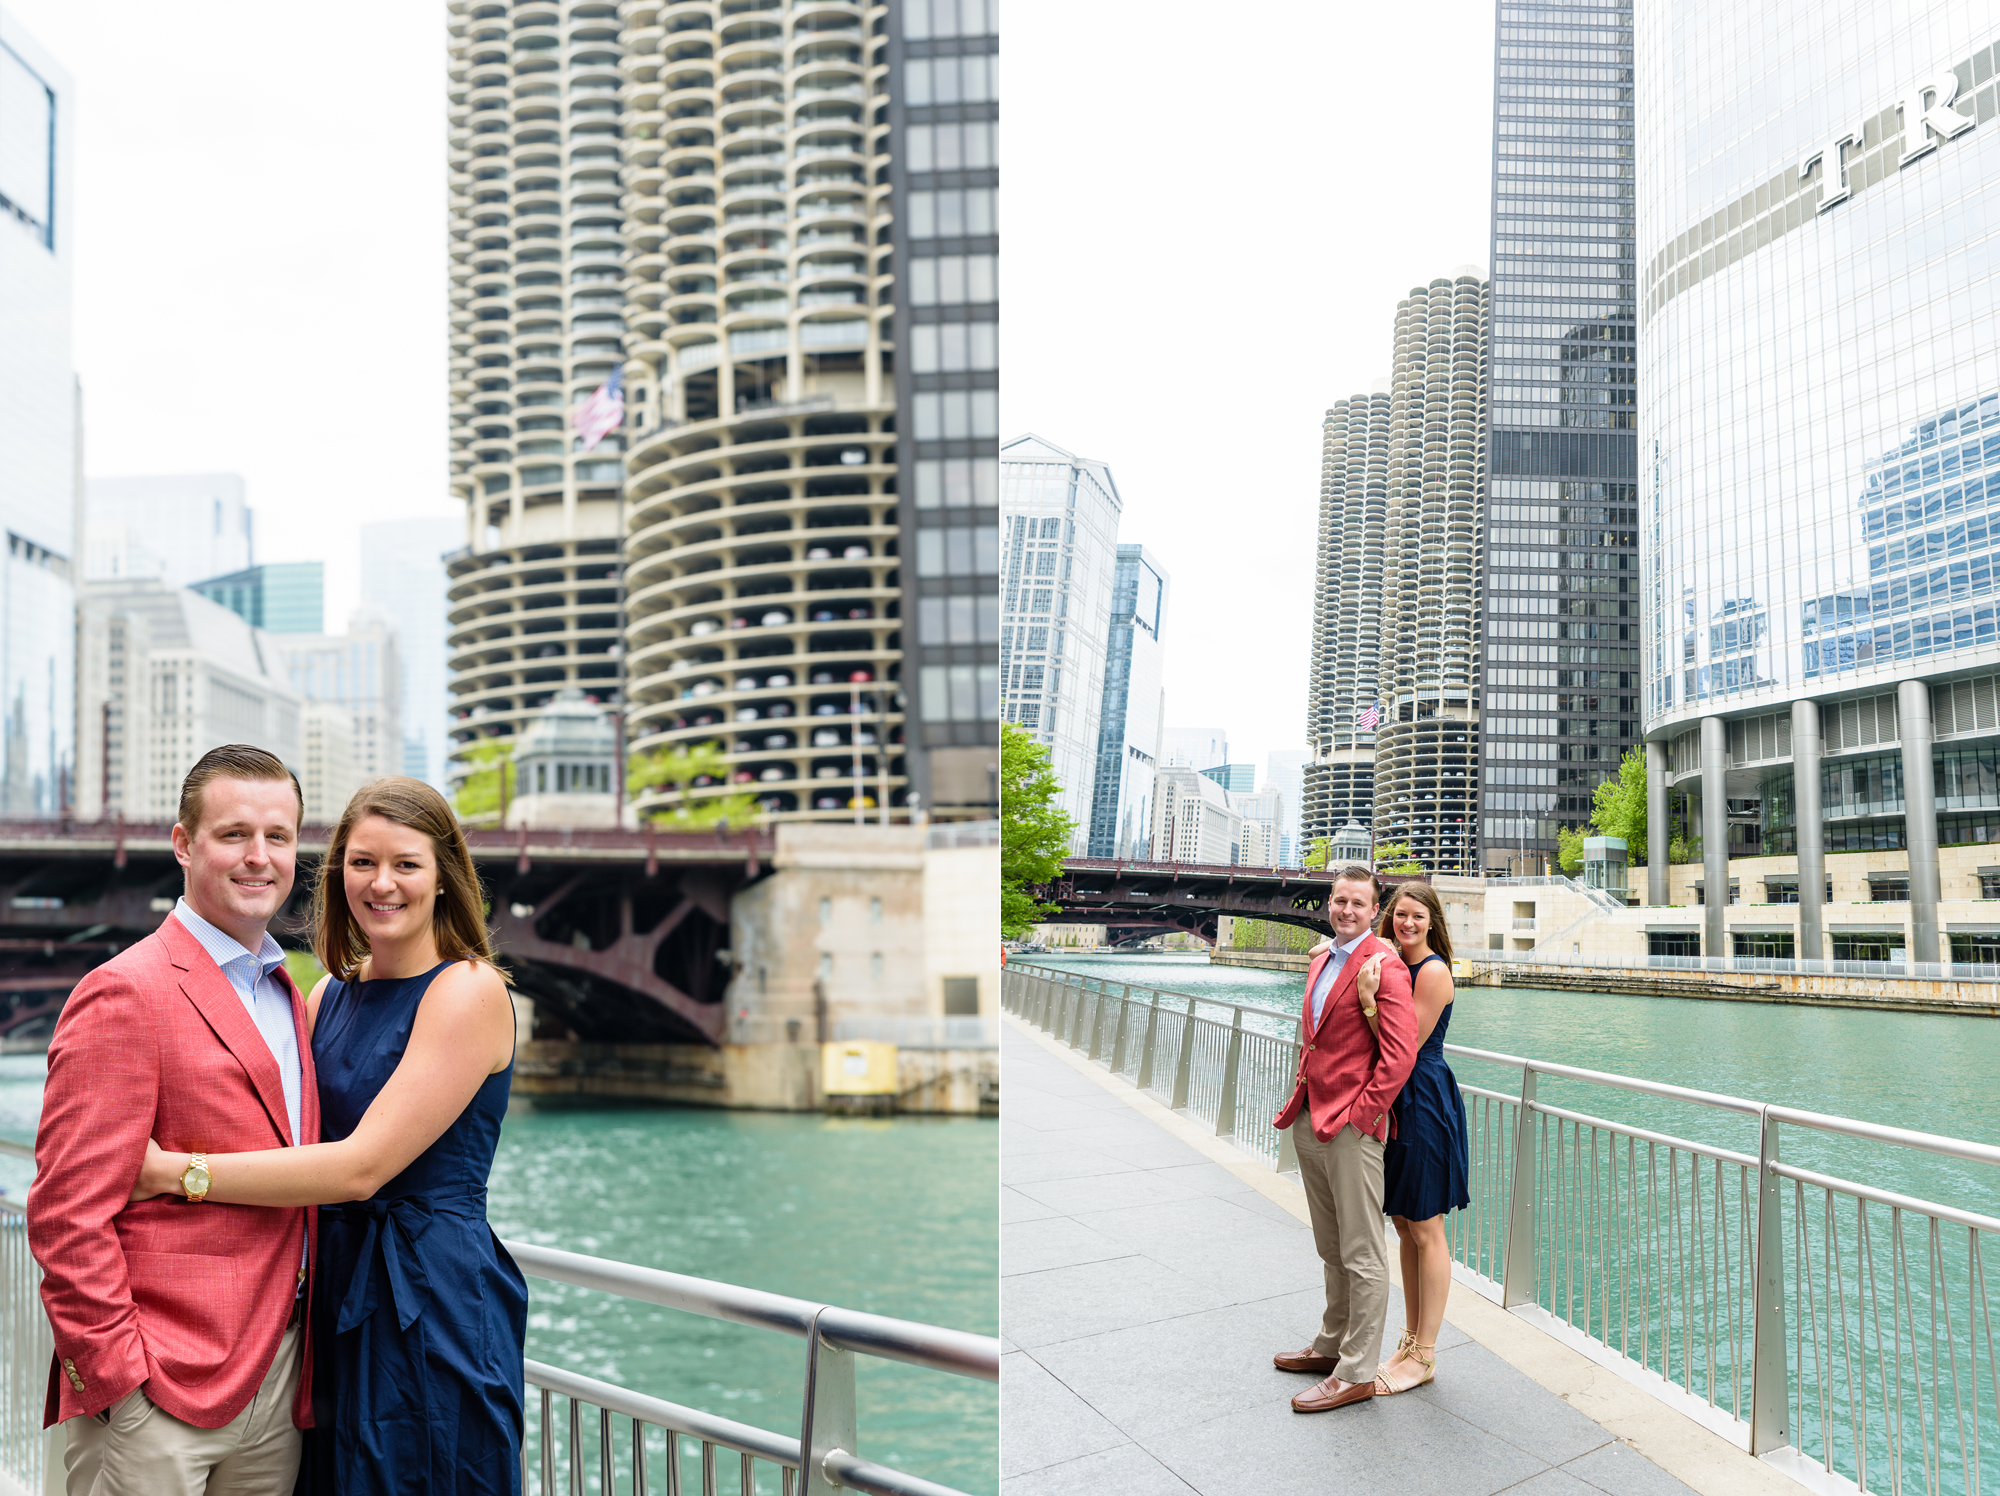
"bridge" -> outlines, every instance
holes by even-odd
[[[1291,924],[1322,934],[1333,933],[1326,908],[1334,873],[1324,869],[1257,868],[1228,865],[1135,862],[1113,859],[1071,858],[1064,862],[1062,878],[1039,890],[1042,901],[1058,907],[1043,923],[1102,924],[1112,944],[1147,933],[1178,929],[1214,943],[1219,916],[1226,915]],[[1427,878],[1377,874],[1385,886]]]
[[[736,892],[769,873],[776,835],[768,829],[689,833],[608,830],[468,831],[467,840],[488,897],[494,942],[519,992],[534,1002],[538,1014],[587,1042],[719,1044],[725,1031],[730,901]],[[0,1040],[50,1024],[73,985],[89,970],[157,927],[182,892],[182,873],[171,852],[171,824],[49,822],[0,822]],[[299,883],[271,932],[288,947],[306,949],[309,884],[328,843],[328,827],[307,827],[302,834]]]

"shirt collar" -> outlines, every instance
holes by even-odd
[[[1353,940],[1345,943],[1336,943],[1334,950],[1343,958],[1351,954],[1357,945],[1369,937],[1371,931],[1365,928]]]
[[[248,958],[256,961],[262,973],[266,974],[283,962],[283,950],[266,930],[260,950],[252,952],[235,938],[212,924],[195,912],[184,896],[177,901],[174,912],[175,916],[196,939],[219,968],[224,968],[236,961]]]

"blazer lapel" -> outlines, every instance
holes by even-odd
[[[1365,935],[1349,954],[1343,967],[1336,977],[1321,1012],[1319,1023],[1311,1030],[1314,1041],[1343,997],[1354,992],[1359,968],[1372,953],[1367,949],[1371,938]],[[1332,960],[1335,953],[1330,950],[1324,959]],[[1310,985],[1307,1000],[1307,1012],[1310,1013]]]
[[[286,1146],[293,1143],[279,1070],[273,1054],[229,980],[190,933],[170,916],[161,926],[173,964],[184,973],[181,988],[219,1039],[244,1068],[254,1090]]]

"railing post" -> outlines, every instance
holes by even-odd
[[[1059,997],[1056,1004],[1057,1008],[1056,1021],[1050,1030],[1051,1035],[1061,1040],[1066,1038],[1071,1005],[1071,987],[1066,976],[1061,983]]]
[[[828,1477],[823,1467],[827,1455],[836,1450],[858,1455],[854,1362],[854,1353],[828,1345],[820,1336],[820,1319],[827,1310],[823,1307],[815,1313],[808,1339],[808,1361],[801,1440],[801,1477],[798,1496],[830,1496],[842,1488]]]
[[[1766,1107],[1760,1109],[1759,1179],[1753,1319],[1750,1454],[1758,1457],[1791,1444],[1788,1422],[1789,1382],[1784,1303],[1785,1275],[1782,1220],[1782,1181],[1773,1168],[1779,1159],[1779,1125]]]
[[[1190,1090],[1192,1053],[1196,1031],[1195,1001],[1191,996],[1188,1000],[1188,1010],[1183,1024],[1181,1044],[1177,1062],[1170,1109],[1178,1112],[1186,1109]]]
[[[1044,1031],[1048,1031],[1050,1020],[1050,995],[1051,985],[1045,972],[1036,975],[1036,993],[1033,1006],[1032,1018],[1034,1023]]]
[[[1154,1061],[1154,1053],[1159,1007],[1159,993],[1155,989],[1149,1006],[1136,1086],[1141,1093],[1147,1092],[1151,1086]]]
[[[1093,1010],[1087,1058],[1093,1062],[1102,1058],[1105,1024],[1105,1012],[1108,999],[1108,983],[1100,986]]]
[[[1243,1011],[1240,1006],[1235,1008],[1221,1092],[1218,1104],[1215,1132],[1218,1138],[1234,1136],[1237,1095],[1243,1036],[1242,1021]]]
[[[1301,1172],[1301,1168],[1292,1129],[1288,1127],[1280,1130],[1280,1139],[1276,1170],[1280,1174]],[[1309,1126],[1310,1115],[1308,1107],[1301,1112]]]
[[[1536,1144],[1534,1126],[1535,1071],[1524,1064],[1517,1123],[1502,1283],[1502,1308],[1509,1308],[1535,1300],[1535,1176]]]
[[[1083,1030],[1084,1016],[1083,1011],[1086,999],[1089,995],[1087,987],[1083,979],[1079,977],[1076,981],[1074,1003],[1066,1041],[1070,1048],[1077,1049],[1083,1044],[1085,1036]]]
[[[1129,1022],[1129,983],[1121,985],[1117,1024],[1109,1064],[1112,1075],[1122,1075],[1125,1063]]]

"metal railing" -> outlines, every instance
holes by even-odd
[[[1799,975],[1825,975],[1934,981],[2000,982],[2000,964],[1950,961],[1928,962],[1838,960],[1737,956],[1606,955],[1546,951],[1509,951],[1490,949],[1464,951],[1459,958],[1471,965],[1492,964],[1578,968],[1619,971],[1642,970],[1723,973],[1781,973]],[[1690,924],[1689,934],[1698,929]]]
[[[855,1360],[864,1355],[997,1384],[1000,1343],[989,1337],[518,1242],[501,1243],[529,1277],[592,1289],[709,1318],[783,1333],[806,1341],[799,1435],[776,1433],[532,1360],[526,1361],[527,1416],[537,1436],[532,1447],[523,1439],[523,1489],[547,1496],[584,1496],[584,1492],[719,1496],[727,1465],[736,1467],[728,1486],[746,1496],[757,1496],[760,1475],[774,1472],[779,1496],[818,1496],[844,1489],[884,1496],[963,1496],[952,1488],[860,1457],[855,1396]],[[61,1431],[41,1428],[53,1342],[39,1296],[40,1272],[28,1250],[24,1206],[0,1197],[0,1493],[41,1493],[60,1479]],[[0,1155],[32,1159],[32,1149],[0,1139]]]
[[[1455,1278],[1771,1463],[1819,1489],[1971,1494],[2000,1487],[2000,1369],[1983,1258],[2000,1238],[2000,1219],[1782,1161],[1782,1135],[1818,1157],[1845,1139],[2000,1167],[2000,1147],[1551,1062],[1446,1044],[1453,1058],[1518,1071],[1519,1083],[1504,1090],[1460,1080],[1467,1118],[1469,1206],[1447,1220]],[[1245,1020],[1288,1022],[1270,1009],[1145,988],[1015,961],[1003,971],[1002,1006],[1279,1169],[1297,1167],[1294,1149],[1269,1126],[1295,1075],[1296,1038],[1255,1034],[1278,1048],[1251,1061]],[[1756,1151],[1685,1137],[1537,1099],[1544,1078],[1690,1107],[1756,1141]]]

